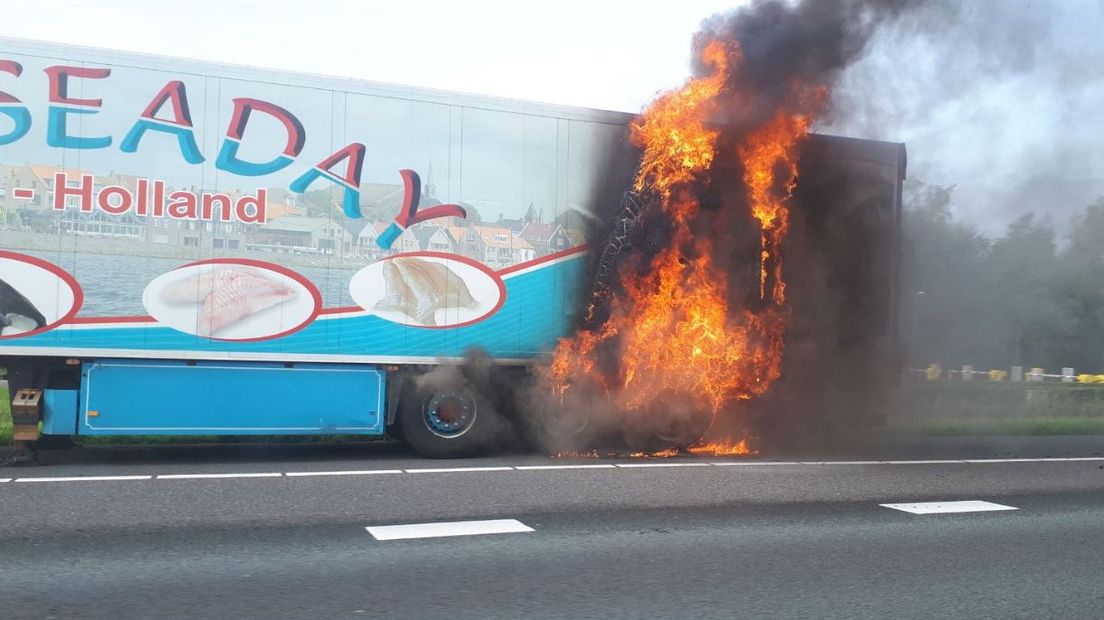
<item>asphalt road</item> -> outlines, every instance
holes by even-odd
[[[551,459],[520,455],[464,461],[424,461],[391,446],[326,446],[81,450],[45,454],[45,466],[0,469],[0,610],[5,618],[888,618],[1104,618],[1104,462],[1093,440],[1056,440],[1015,446],[949,442],[903,447],[861,459]],[[529,532],[405,540],[378,540],[366,527],[488,519],[518,520]],[[955,514],[909,514],[880,504],[980,500],[1016,509]]]

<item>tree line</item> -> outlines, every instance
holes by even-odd
[[[907,364],[914,368],[937,362],[948,369],[971,363],[979,370],[1014,366],[1041,367],[1052,373],[1063,367],[1074,367],[1078,373],[1104,373],[1104,197],[1070,216],[1064,234],[1058,235],[1053,218],[1028,213],[1013,221],[1000,236],[985,235],[971,223],[955,217],[951,207],[953,188],[914,183],[907,195],[904,214],[899,325]]]

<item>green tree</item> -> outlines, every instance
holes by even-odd
[[[984,334],[976,330],[977,317],[985,311],[985,292],[993,287],[983,264],[989,249],[989,240],[967,223],[956,221],[951,210],[953,188],[913,182],[909,184],[903,230],[901,303],[900,324],[909,362],[915,366],[935,362],[950,366],[973,362],[980,351],[991,347]]]

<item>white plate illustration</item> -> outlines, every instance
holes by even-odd
[[[501,279],[488,268],[465,257],[441,253],[425,252],[398,255],[382,259],[363,268],[354,275],[350,282],[350,294],[355,303],[362,308],[388,320],[406,325],[430,328],[453,328],[481,321],[497,311],[505,301],[505,287]]]
[[[147,312],[160,323],[189,334],[223,340],[263,340],[281,337],[305,327],[317,316],[320,309],[320,296],[316,288],[302,276],[277,265],[258,261],[223,259],[216,259],[183,266],[161,275],[148,284],[143,294],[143,304]]]

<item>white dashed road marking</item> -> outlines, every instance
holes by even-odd
[[[370,526],[365,528],[375,539],[380,541],[445,537],[534,532],[532,528],[514,519],[500,519],[498,520],[464,521],[381,526]]]
[[[338,471],[320,471],[298,472],[288,472],[284,475],[290,477],[333,476],[379,475],[390,474],[400,474],[404,471],[397,469],[392,469],[388,470],[360,470]]]
[[[775,465],[801,465],[797,462],[779,461],[725,461],[723,462],[712,462],[711,465],[716,466],[752,466]]]
[[[553,465],[531,466],[519,466],[515,467],[516,470],[523,471],[561,470],[586,469],[614,469],[617,467],[613,464],[580,464],[576,465]]]
[[[886,463],[879,461],[816,461],[814,462],[800,462],[801,465],[815,465],[819,466],[828,465],[881,465]]]
[[[804,467],[817,467],[826,465],[845,466],[890,465],[937,465],[954,464],[958,465],[1024,463],[1091,462],[1104,461],[1104,457],[1069,457],[1047,458],[988,459],[941,460],[841,461],[828,461],[808,462],[740,460],[724,461],[651,460],[622,463],[570,463],[546,465],[446,467],[364,470],[273,472],[207,473],[104,476],[30,477],[14,477],[0,478],[0,482],[79,482],[145,480],[153,479],[162,480],[309,477],[330,477],[390,474],[439,474],[473,472],[550,471],[604,469],[633,469],[707,467],[757,467],[782,465]]]
[[[265,472],[261,473],[219,473],[197,474],[166,474],[158,475],[156,479],[220,479],[243,478],[263,478],[280,477],[284,474],[277,472]]]
[[[650,468],[673,467],[710,467],[711,463],[695,462],[643,462],[641,463],[625,463],[617,464],[617,468]]]
[[[911,503],[880,504],[880,506],[913,514],[941,514],[1017,510],[1019,508],[990,502],[977,500],[962,501],[929,502]]]
[[[963,460],[892,460],[890,461],[884,461],[884,464],[897,465],[909,465],[916,464],[920,465],[927,464],[962,464],[968,462]]]
[[[83,482],[88,481],[122,481],[149,480],[154,476],[148,475],[123,475],[119,476],[94,476],[72,477],[45,477],[17,478],[15,482],[72,482],[79,481]]]
[[[497,466],[495,467],[468,467],[446,468],[420,468],[406,469],[405,473],[442,473],[465,472],[482,472],[505,471],[511,471],[515,468],[507,466]]]

